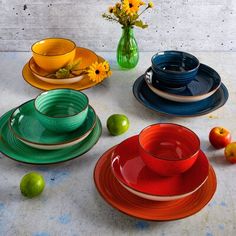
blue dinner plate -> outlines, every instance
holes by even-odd
[[[178,102],[190,102],[199,101],[209,97],[218,90],[221,84],[221,79],[219,75],[215,70],[208,66],[201,63],[198,72],[193,81],[186,86],[175,89],[162,86],[150,67],[146,72],[146,81],[151,90],[159,96],[164,98],[170,100]]]
[[[133,86],[133,93],[136,98],[140,103],[149,108],[161,114],[173,116],[186,117],[199,116],[207,114],[219,108],[225,104],[228,99],[229,94],[227,89],[223,83],[215,93],[209,97],[203,100],[195,102],[176,102],[165,99],[152,92],[148,86],[145,81],[145,75],[140,76],[135,82]]]

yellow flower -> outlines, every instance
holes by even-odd
[[[148,8],[153,8],[154,7],[154,3],[152,1],[148,3]]]
[[[91,80],[95,82],[100,82],[107,77],[109,77],[111,75],[110,66],[109,68],[109,63],[106,61],[102,62],[104,63],[100,63],[96,62],[91,65],[88,70],[88,75]]]
[[[109,63],[106,61],[105,60],[102,64],[104,68],[104,69],[107,73],[110,69]]]
[[[123,10],[129,15],[132,15],[138,12],[140,4],[144,3],[143,2],[139,0],[123,0],[122,5]]]
[[[113,13],[114,11],[114,7],[109,7],[108,11],[110,12],[108,13]]]
[[[147,3],[140,1],[139,6],[145,5]]]

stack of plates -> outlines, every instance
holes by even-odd
[[[16,108],[9,111],[0,118],[0,150],[2,153],[10,158],[20,162],[35,164],[50,164],[62,162],[70,160],[80,156],[88,151],[97,143],[102,131],[101,123],[94,110],[90,105],[89,107],[87,116],[84,124],[74,131],[67,133],[56,133],[47,129],[43,126],[41,124],[36,117],[36,112],[34,106],[34,100],[30,100]]]
[[[102,62],[105,60],[94,52],[90,50],[85,48],[77,47],[74,62],[80,61],[80,62],[76,71],[74,71],[70,78],[57,79],[59,78],[52,78],[50,74],[42,69],[37,65],[32,57],[23,68],[22,74],[25,81],[34,87],[44,90],[49,90],[59,88],[68,88],[76,90],[81,90],[89,88],[95,86],[100,82],[95,82],[90,80],[87,75],[84,74],[85,69],[89,67],[92,64],[96,62]]]
[[[131,216],[148,220],[164,221],[180,219],[194,214],[201,210],[212,198],[216,190],[217,183],[215,174],[213,169],[210,165],[205,154],[201,150],[197,160],[191,168],[185,172],[179,175],[168,177],[159,176],[156,172],[151,171],[143,162],[138,150],[138,135],[127,139],[119,145],[120,151],[122,147],[122,153],[118,153],[115,146],[102,155],[97,164],[94,171],[94,178],[95,184],[99,192],[106,202],[120,211]]]
[[[191,82],[186,86],[178,88],[174,88],[166,87],[159,83],[158,78],[156,78],[153,72],[151,67],[147,70],[145,74],[138,78],[135,82],[133,86],[133,93],[136,98],[140,103],[149,108],[161,114],[174,116],[187,117],[204,115],[215,110],[219,108],[225,104],[228,98],[228,92],[219,75],[215,70],[208,66],[200,63],[197,74],[192,82]]]

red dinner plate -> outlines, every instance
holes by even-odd
[[[161,201],[166,201],[173,200],[184,197],[191,194],[202,186],[208,177],[209,169],[209,163],[204,153],[201,150],[197,159],[193,166],[187,171],[181,174],[169,177],[164,177],[159,175],[146,166],[139,154],[138,144],[139,145],[138,135],[136,135],[127,139],[118,145],[115,149],[112,155],[111,162],[112,170],[114,175],[120,183],[130,191],[135,194],[144,198]]]
[[[111,156],[115,148],[112,148],[102,155],[102,157],[98,161],[94,170],[94,179],[96,187],[100,194],[106,202],[118,210],[128,215],[142,219],[147,220],[160,221],[175,220],[187,217],[192,215],[198,212],[210,201],[214,194],[216,190],[217,183],[215,174],[213,169],[210,165],[209,171],[209,175],[207,181],[196,191],[192,194],[186,197],[182,198],[178,200],[168,201],[153,201],[144,199],[137,196],[131,193],[123,187],[119,183],[114,176],[111,170]]]

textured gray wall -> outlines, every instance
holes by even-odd
[[[58,36],[63,37],[67,37],[75,41],[78,45],[90,48],[97,51],[115,51],[121,33],[121,30],[119,25],[104,20],[100,15],[107,10],[108,6],[117,2],[113,0],[23,0],[0,0],[0,51],[29,51],[32,43],[37,40],[47,37]],[[176,49],[192,51],[236,51],[236,0],[154,0],[155,9],[148,12],[144,15],[143,19],[149,23],[150,27],[144,30],[136,29],[135,33],[141,51],[148,51],[170,49]]]

